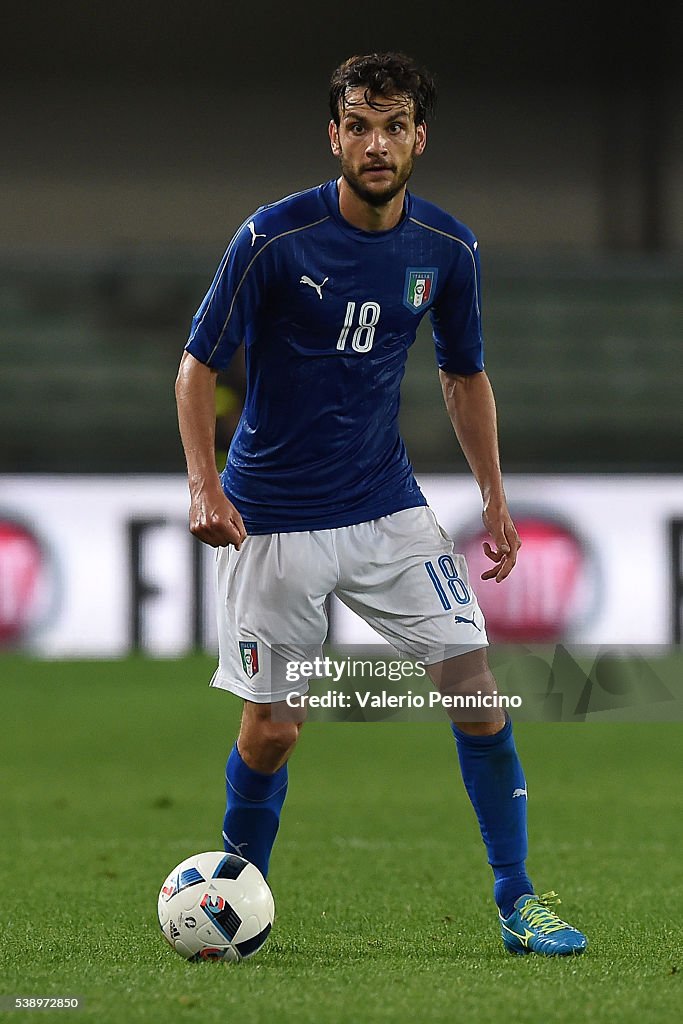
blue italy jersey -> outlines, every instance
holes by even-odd
[[[248,534],[263,534],[334,528],[370,520],[426,503],[416,483],[398,427],[400,388],[408,353],[423,315],[431,316],[438,366],[446,371],[469,376],[483,370],[479,261],[476,240],[469,229],[436,206],[407,193],[403,219],[391,231],[367,232],[353,227],[340,215],[336,180],[258,209],[238,230],[193,321],[187,349],[197,360],[219,371],[227,367],[240,342],[246,341],[247,397],[222,478],[224,491],[242,514]]]

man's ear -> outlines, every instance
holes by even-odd
[[[423,153],[426,146],[427,138],[427,126],[424,122],[416,126],[415,155],[420,155]]]
[[[328,126],[328,131],[332,153],[336,156],[340,156],[341,149],[339,141],[339,135],[338,128],[335,122],[331,119]]]

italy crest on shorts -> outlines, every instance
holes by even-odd
[[[416,313],[423,309],[432,300],[439,270],[435,268],[407,268],[404,288],[403,303],[410,311]]]
[[[242,664],[244,671],[249,679],[257,674],[259,670],[258,645],[257,641],[239,641],[239,647]]]

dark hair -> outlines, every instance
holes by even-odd
[[[340,125],[340,108],[344,108],[346,91],[350,88],[365,87],[364,98],[366,103],[376,109],[380,108],[376,101],[370,101],[373,96],[391,97],[402,94],[412,99],[416,124],[421,124],[432,114],[436,101],[436,89],[433,76],[404,53],[388,52],[351,57],[337,68],[331,78],[329,99],[331,116],[336,124]]]

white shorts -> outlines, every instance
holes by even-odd
[[[309,689],[305,679],[294,683],[286,681],[286,661],[305,661],[321,655],[327,632],[326,598],[333,593],[395,647],[401,656],[432,664],[488,645],[483,614],[470,588],[465,557],[453,552],[453,542],[439,525],[431,508],[420,506],[364,523],[335,529],[248,536],[238,552],[233,546],[217,549],[217,590],[219,666],[210,684],[261,704],[285,700],[288,694],[303,694]]]

